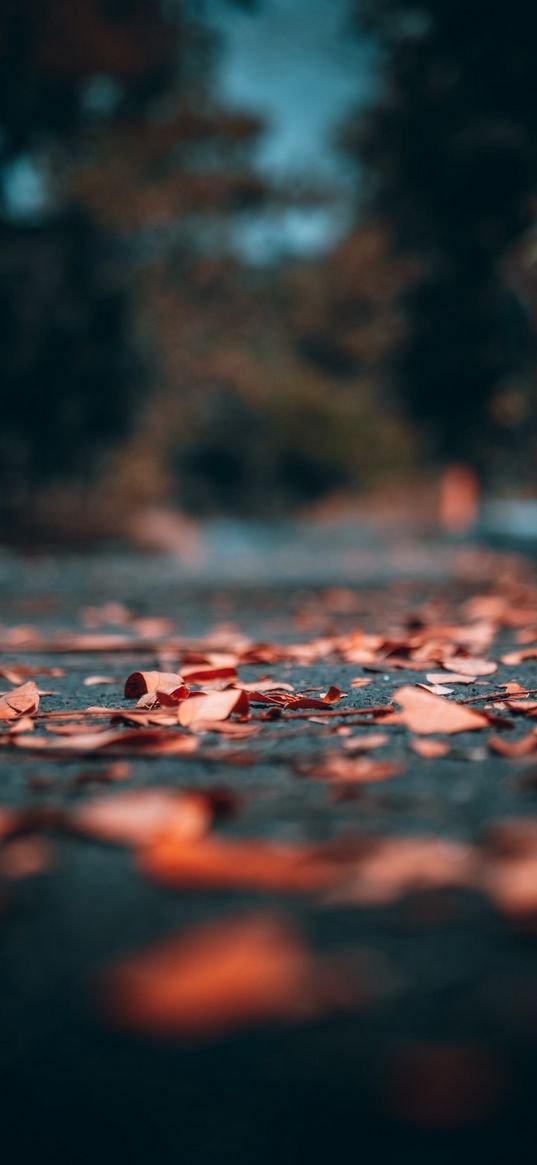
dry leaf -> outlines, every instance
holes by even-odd
[[[459,705],[444,698],[410,686],[405,686],[393,692],[393,700],[402,706],[403,712],[385,716],[383,723],[404,723],[413,733],[422,734],[454,733],[481,729],[489,726],[491,720],[487,715],[464,706]]]
[[[259,840],[222,838],[210,836],[198,843],[178,843],[177,838],[164,836],[153,845],[142,851],[139,857],[140,868],[149,877],[165,885],[178,888],[240,888],[301,893],[323,888],[332,884],[338,875],[337,867],[312,848],[272,843]]]
[[[134,729],[125,731],[109,730],[102,732],[90,731],[67,737],[56,735],[47,737],[39,736],[18,736],[13,739],[14,746],[38,752],[56,752],[66,756],[70,755],[90,754],[95,752],[138,753],[145,755],[177,755],[193,753],[199,745],[196,738],[181,734],[175,731]]]
[[[437,758],[447,755],[450,751],[449,746],[446,742],[439,740],[428,740],[417,738],[410,741],[410,746],[416,754],[424,758],[429,759]]]
[[[220,692],[200,693],[191,693],[188,699],[180,704],[178,716],[180,724],[186,727],[195,728],[197,722],[215,722],[226,719],[234,712],[244,717],[249,716],[249,699],[247,694],[239,689],[231,689]]]
[[[16,880],[37,875],[49,870],[53,864],[53,849],[49,842],[42,838],[35,836],[30,836],[12,839],[0,849],[0,877],[12,880]]]
[[[444,670],[473,677],[492,674],[496,671],[498,666],[496,662],[485,659],[470,658],[459,656],[442,659],[442,666]]]
[[[183,667],[182,671],[183,679],[189,683],[203,683],[209,681],[224,679],[227,680],[235,680],[237,675],[236,665],[207,666],[191,664]]]
[[[137,698],[146,694],[160,691],[175,695],[176,700],[185,699],[188,695],[189,690],[182,677],[179,673],[154,672],[134,672],[126,679],[124,693],[126,698]]]
[[[491,750],[503,756],[513,759],[529,755],[537,750],[537,734],[533,731],[515,740],[508,741],[501,737],[497,736],[490,737],[488,743]]]
[[[515,666],[529,659],[533,659],[537,658],[537,644],[535,644],[530,647],[527,647],[518,651],[511,652],[503,656],[501,662],[510,666]]]
[[[116,795],[96,798],[85,802],[71,812],[70,824],[76,831],[103,841],[135,847],[144,846],[163,834],[171,835],[177,840],[195,841],[207,832],[213,817],[210,800],[202,794],[176,792],[166,788],[133,790]]]
[[[330,901],[371,905],[391,902],[411,891],[452,887],[465,887],[474,885],[476,874],[476,858],[472,848],[455,842],[425,837],[403,838],[394,836],[376,839],[356,862],[346,881],[330,895]]]
[[[389,738],[386,734],[380,733],[370,733],[359,736],[352,736],[343,742],[343,748],[350,752],[364,752],[378,748],[388,743]],[[346,734],[351,732],[351,728],[338,728],[338,734],[344,733]]]
[[[34,681],[29,681],[25,683],[0,697],[0,720],[12,720],[33,714],[39,709],[39,691]]]
[[[299,775],[341,784],[361,784],[389,779],[400,774],[403,770],[401,765],[387,761],[375,761],[367,757],[355,759],[338,754],[329,755],[321,763],[306,767],[296,767]]]

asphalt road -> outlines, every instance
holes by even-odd
[[[195,1163],[374,1161],[378,1163],[530,1160],[535,1134],[535,1049],[537,1038],[537,937],[498,914],[481,894],[463,890],[411,893],[395,903],[376,906],[329,905],[309,897],[222,890],[192,892],[163,890],[140,876],[127,850],[53,832],[54,865],[40,876],[4,882],[0,924],[0,1054],[1,1138],[7,1161]],[[137,615],[173,618],[181,635],[198,636],[219,625],[233,623],[257,641],[291,642],[360,625],[370,630],[426,601],[449,605],[499,585],[501,574],[520,570],[530,582],[534,568],[467,545],[332,538],[315,533],[301,550],[291,533],[279,540],[271,533],[262,550],[236,541],[224,554],[215,541],[196,563],[115,553],[21,558],[5,553],[0,561],[3,627],[36,626],[46,635],[81,626],[84,609],[117,600]],[[382,754],[405,762],[405,771],[393,781],[363,787],[351,800],[333,801],[323,783],[296,778],[295,764],[321,757],[338,739],[320,726],[298,721],[239,744],[255,754],[250,763],[228,763],[229,742],[218,743],[223,759],[134,758],[130,786],[196,787],[219,784],[240,794],[240,812],[219,828],[230,834],[291,842],[325,841],[345,831],[371,836],[424,834],[473,844],[499,819],[537,816],[537,793],[512,762],[487,753],[476,733],[455,736],[449,755],[436,760],[410,759],[404,728],[394,728]],[[262,1024],[199,1044],[141,1038],[116,1031],[98,1014],[95,985],[102,969],[159,938],[207,920],[228,917],[261,906],[282,910],[318,953],[336,953],[378,967],[379,995],[371,1005],[297,1025]],[[412,1048],[482,1048],[500,1083],[481,1113],[479,1097],[464,1118],[429,1125],[401,1111],[405,1064],[412,1064]],[[104,761],[61,761],[3,751],[1,805],[66,807],[96,791],[77,784],[79,773]],[[140,655],[24,653],[25,664],[62,665],[67,674],[50,682],[58,694],[43,705],[73,709],[97,700],[116,706],[125,674],[140,665]],[[327,659],[306,669],[283,663],[261,669],[298,687],[348,686],[361,668]],[[402,678],[391,671],[370,673],[371,685],[352,694],[344,704],[385,702]],[[516,669],[517,681],[537,689],[537,660]],[[117,684],[88,690],[82,682],[91,673],[117,676]],[[414,1084],[427,1108],[427,1076],[419,1073]],[[2,663],[20,663],[23,657],[14,646]],[[514,679],[513,669],[500,669],[493,682]],[[242,669],[244,679],[258,678],[260,667]],[[459,1086],[446,1068],[445,1090]],[[470,686],[465,697],[484,690]]]

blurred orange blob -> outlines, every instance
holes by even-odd
[[[214,887],[219,888],[241,887],[262,890],[304,893],[326,888],[334,884],[341,875],[338,864],[326,858],[312,848],[264,842],[257,839],[232,839],[209,836],[199,840],[178,835],[176,831],[165,831],[140,851],[139,865],[143,873],[161,884],[174,888]]]
[[[118,965],[105,977],[103,998],[105,1013],[118,1025],[140,1033],[165,1038],[202,1038],[216,1035],[257,1022],[306,1019],[328,1008],[349,1006],[351,999],[349,990],[331,961],[313,958],[286,922],[275,914],[250,916],[206,924],[184,936],[170,939]]]
[[[118,795],[99,797],[84,802],[72,812],[70,820],[73,828],[84,835],[114,844],[130,846],[146,845],[164,832],[175,839],[192,841],[201,837],[208,829],[214,816],[210,799],[202,793],[177,792],[166,788],[128,790]]]
[[[442,528],[449,533],[463,533],[471,528],[477,520],[479,510],[480,490],[479,483],[476,473],[470,466],[462,464],[454,464],[445,469],[440,480],[439,505],[439,518]]]

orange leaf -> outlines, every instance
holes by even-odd
[[[393,698],[404,710],[400,713],[392,714],[385,717],[383,723],[403,723],[413,732],[420,734],[454,733],[482,729],[491,723],[487,715],[457,704],[427,691],[409,686],[404,686],[394,692]]]
[[[0,697],[0,720],[13,720],[19,717],[35,713],[39,706],[39,691],[34,681],[29,681],[25,683]]]
[[[90,731],[67,737],[57,735],[46,737],[20,735],[13,739],[13,746],[39,752],[57,752],[66,755],[76,755],[101,751],[121,754],[125,752],[139,752],[145,755],[174,755],[187,754],[196,750],[199,742],[194,738],[174,731],[135,729],[124,731],[112,730],[102,732]]]
[[[353,758],[336,754],[328,756],[323,763],[313,766],[305,771],[299,770],[300,774],[311,778],[344,784],[361,784],[389,779],[401,773],[402,769],[400,765],[387,761],[376,761],[369,757]]]
[[[256,915],[202,926],[183,936],[166,940],[148,951],[125,960],[105,975],[102,997],[105,1011],[112,1021],[128,1029],[163,1038],[205,1038],[259,1022],[306,1019],[329,1008],[351,1005],[351,996],[348,986],[332,961],[314,959],[288,925],[277,916]]]
[[[233,711],[243,716],[249,715],[249,699],[247,694],[241,690],[235,689],[230,689],[221,692],[199,693],[191,694],[189,698],[181,703],[179,710],[179,723],[186,727],[194,727],[199,721],[214,722],[227,719]]]
[[[442,666],[446,671],[453,672],[473,677],[486,675],[494,673],[497,669],[498,664],[490,660],[457,656],[442,660]]]
[[[347,880],[331,894],[330,901],[351,902],[364,905],[392,902],[408,892],[443,887],[473,885],[476,875],[476,860],[474,852],[468,847],[459,843],[432,837],[381,837],[374,840],[357,861]]]
[[[194,793],[178,793],[168,789],[154,789],[134,790],[111,796],[105,796],[86,801],[71,813],[70,823],[77,831],[104,841],[130,846],[146,845],[163,833],[172,835],[177,839],[192,841],[201,837],[207,832],[213,815],[208,798]]]
[[[177,673],[154,672],[134,672],[126,679],[124,693],[126,698],[137,698],[147,693],[160,691],[173,694],[176,700],[185,699],[189,690],[182,677]]]
[[[248,839],[244,840],[210,837],[197,844],[179,843],[176,838],[164,836],[153,845],[140,853],[140,867],[145,874],[162,884],[173,887],[209,888],[240,887],[274,891],[307,892],[332,884],[338,873],[337,867],[309,847],[291,846]]]
[[[537,645],[532,645],[532,646],[516,651],[507,654],[502,657],[502,663],[509,665],[517,665],[528,659],[532,659],[537,658]]]
[[[191,683],[201,683],[208,681],[219,679],[235,679],[237,674],[236,666],[227,665],[223,666],[188,665],[183,668],[183,678]]]
[[[446,742],[439,740],[423,740],[418,738],[410,741],[410,746],[414,752],[426,759],[444,756],[449,753],[449,746]]]
[[[505,757],[512,758],[522,757],[537,751],[537,734],[531,732],[516,740],[512,741],[505,740],[501,737],[495,736],[490,737],[488,743],[491,750]]]

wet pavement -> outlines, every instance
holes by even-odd
[[[315,896],[219,889],[190,891],[163,889],[144,878],[125,849],[50,831],[54,862],[42,875],[3,883],[0,921],[2,1142],[16,1161],[95,1162],[300,1162],[373,1158],[378,1162],[526,1159],[535,1134],[534,1076],[537,1035],[537,937],[529,926],[516,926],[478,892],[463,889],[410,892],[392,903],[358,905],[324,902]],[[212,528],[196,556],[188,561],[107,550],[105,554],[18,557],[5,551],[0,559],[2,627],[37,627],[49,641],[63,629],[87,628],[88,610],[116,600],[138,618],[168,617],[181,637],[202,637],[233,624],[256,642],[289,643],[363,627],[374,631],[431,602],[446,610],[519,574],[522,586],[535,584],[534,565],[466,541],[379,539],[372,531],[320,528],[251,531],[222,524]],[[296,766],[317,759],[340,744],[336,718],[325,726],[302,721],[273,725],[246,742],[217,741],[211,757],[133,758],[129,787],[227,788],[240,796],[239,812],[217,828],[227,835],[290,843],[324,842],[341,835],[425,836],[472,845],[480,842],[492,823],[512,817],[537,818],[537,788],[516,763],[488,752],[479,732],[454,736],[448,756],[433,760],[411,757],[404,728],[396,726],[380,756],[403,762],[404,772],[392,781],[362,786],[351,799],[334,800],[323,782],[296,777]],[[205,921],[228,918],[259,908],[281,911],[317,953],[341,956],[368,972],[375,988],[365,1005],[295,1025],[258,1023],[249,1029],[197,1042],[164,1041],[118,1032],[98,1009],[98,976],[118,958]],[[76,708],[98,701],[116,707],[125,676],[136,668],[158,666],[157,654],[27,651],[22,632],[2,662],[61,666],[67,674],[40,683],[58,694],[42,699],[45,707]],[[66,808],[101,790],[79,785],[80,771],[106,763],[101,759],[61,760],[5,750],[2,756],[2,806]],[[240,668],[245,681],[266,674],[301,688],[338,685],[349,693],[343,707],[383,704],[401,683],[422,681],[426,674],[371,671],[327,657],[305,668],[291,662]],[[537,689],[537,659],[497,671],[493,684],[513,680]],[[83,679],[94,673],[116,677],[113,685],[87,689]],[[369,686],[352,691],[351,678],[368,674]],[[463,696],[479,695],[484,689],[470,684]]]

